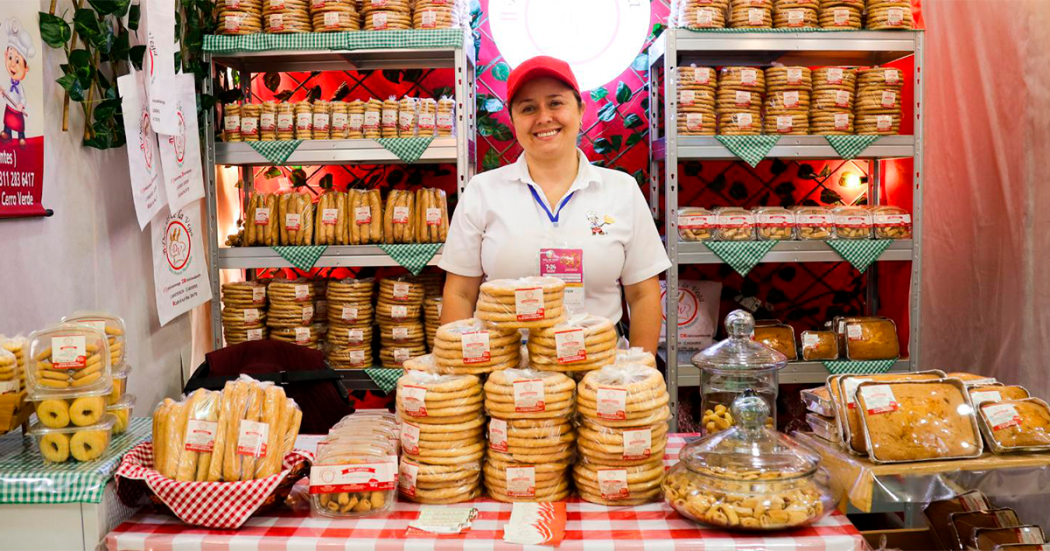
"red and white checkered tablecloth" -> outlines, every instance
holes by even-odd
[[[108,534],[105,543],[110,551],[331,551],[416,551],[477,551],[499,549],[524,549],[519,545],[505,544],[502,540],[502,525],[509,521],[512,505],[485,499],[449,507],[477,507],[479,515],[468,532],[454,537],[410,537],[405,533],[409,523],[417,517],[420,505],[401,501],[387,514],[355,519],[334,519],[310,515],[304,483],[293,490],[291,508],[280,508],[252,517],[239,530],[214,530],[186,526],[173,516],[140,513]],[[715,530],[684,519],[663,502],[641,506],[613,507],[591,504],[572,497],[567,504],[568,523],[559,550],[613,550],[620,551],[681,550],[745,550],[850,551],[866,549],[863,538],[846,517],[836,512],[815,525],[804,529],[760,535]],[[685,444],[685,435],[671,435],[664,460],[668,467],[676,462],[679,449]]]

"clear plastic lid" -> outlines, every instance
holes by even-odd
[[[109,393],[112,386],[109,343],[103,332],[90,326],[74,324],[62,324],[33,332],[30,336],[30,351],[27,369],[27,388],[31,399],[56,398]]]
[[[721,372],[779,370],[787,365],[787,358],[780,353],[752,340],[755,323],[753,316],[743,310],[735,310],[726,317],[725,326],[729,337],[693,355],[691,362],[698,368]]]
[[[60,323],[87,325],[97,329],[105,334],[110,345],[111,368],[119,366],[125,361],[126,324],[122,318],[102,311],[76,311],[71,315],[63,318]]]
[[[805,477],[813,474],[819,467],[820,457],[790,437],[765,426],[771,412],[766,401],[751,390],[747,390],[735,399],[730,409],[736,423],[733,427],[688,444],[680,451],[680,460],[692,472],[721,479],[736,481],[769,479],[774,472],[776,480]]]

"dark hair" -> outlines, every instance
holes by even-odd
[[[566,85],[567,88],[569,88],[576,100],[578,105],[578,108],[582,111],[584,107],[584,103],[581,96],[579,92]],[[507,104],[508,106],[508,113],[511,119],[513,119],[513,104],[514,98],[510,98]]]

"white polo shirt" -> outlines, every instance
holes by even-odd
[[[620,286],[638,283],[667,270],[671,265],[647,203],[635,179],[628,174],[591,165],[581,150],[577,150],[580,158],[578,175],[561,202],[561,209],[548,204],[541,188],[530,177],[523,153],[515,163],[477,175],[470,180],[455,209],[439,267],[449,272],[468,277],[484,276],[489,280],[540,275],[540,251],[544,249],[582,250],[584,310],[588,313],[619,321],[622,315]],[[557,223],[553,223],[547,211],[557,216]]]

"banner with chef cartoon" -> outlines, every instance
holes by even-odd
[[[137,219],[141,231],[167,203],[164,175],[161,165],[160,153],[156,134],[152,128],[149,105],[143,80],[143,72],[131,69],[131,73],[118,78],[117,81],[122,100],[123,121],[127,138],[127,150],[132,191]]]
[[[3,105],[2,128],[0,132],[0,218],[43,216],[48,214],[42,204],[44,152],[43,71],[38,19],[38,3],[18,0],[0,0],[0,47],[4,48],[3,69],[0,73],[0,101]]]
[[[162,132],[157,127],[163,169],[167,200],[171,209],[175,212],[205,196],[199,139],[194,78],[193,74],[180,74],[175,77],[172,112],[177,122],[175,132],[171,134]]]
[[[151,226],[154,272],[154,280],[158,317],[162,326],[178,316],[212,299],[212,294],[201,233],[205,230],[201,223],[201,202],[195,202],[184,209],[172,212],[166,208],[153,220]]]

